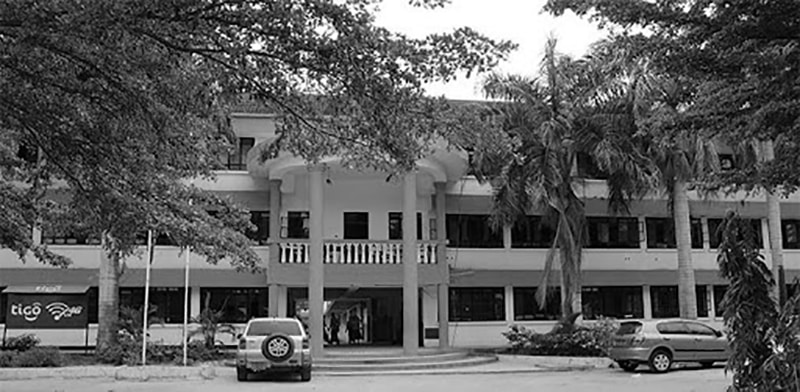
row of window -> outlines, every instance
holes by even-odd
[[[584,247],[593,248],[635,249],[640,247],[640,232],[638,219],[634,217],[587,217],[587,241]],[[503,248],[502,230],[493,230],[489,223],[489,215],[447,214],[447,236],[450,247],[471,248]],[[555,234],[555,223],[542,216],[527,216],[523,219],[519,219],[511,229],[511,248],[550,248]],[[647,248],[651,249],[676,248],[673,218],[645,218],[645,233]],[[800,249],[800,220],[783,220],[784,247],[788,249]],[[716,249],[721,241],[721,234],[718,229],[723,221],[721,218],[708,218],[709,246]],[[703,236],[701,219],[691,219],[691,244],[694,249],[703,249]],[[760,248],[762,235],[760,219],[749,219],[756,241],[755,246]]]
[[[603,287],[582,287],[582,297],[583,315],[585,319],[596,319],[601,316],[620,319],[644,318],[644,302],[642,286],[605,286]],[[492,288],[450,288],[450,320],[463,322],[470,321],[505,321],[505,294],[502,286]],[[513,291],[514,301],[514,321],[543,320],[557,320],[560,315],[560,288],[551,288],[544,308],[540,307],[535,298],[536,288],[530,287],[515,287]],[[678,286],[650,286],[652,318],[670,318],[679,316],[678,293]],[[709,317],[710,304],[706,286],[696,286],[698,317]],[[714,286],[715,313],[718,318],[722,316],[721,302],[727,286]]]

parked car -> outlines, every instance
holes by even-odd
[[[237,381],[246,381],[250,373],[298,373],[302,381],[309,381],[311,377],[312,359],[309,346],[309,338],[300,321],[293,318],[255,318],[248,322],[243,333],[239,337],[237,356]]]
[[[728,340],[723,333],[701,322],[693,320],[673,319],[669,320],[629,321],[622,322],[613,339],[613,346],[610,351],[610,356],[624,371],[633,371],[641,364],[647,363],[652,371],[659,373],[667,372],[674,362],[698,362],[704,367],[710,367],[716,362],[727,361],[730,355],[730,349]]]

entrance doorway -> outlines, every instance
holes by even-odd
[[[324,293],[324,321],[327,338],[326,345],[380,345],[385,346],[402,345],[402,288],[360,288],[352,287],[350,288],[325,288]],[[289,288],[287,292],[288,296],[287,316],[300,318],[307,324],[307,299],[307,288]],[[333,333],[337,320],[339,328],[334,337]],[[339,338],[337,343],[335,337]]]

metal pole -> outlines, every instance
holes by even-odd
[[[148,330],[149,299],[150,274],[150,270],[153,257],[153,234],[152,230],[148,230],[148,238],[147,242],[148,252],[145,269],[146,274],[145,277],[144,300],[143,315],[143,337],[141,358],[142,366],[146,365],[147,342]]]
[[[188,337],[189,297],[189,289],[190,253],[190,249],[188,246],[185,250],[185,271],[184,294],[184,309],[183,332],[183,366],[187,366],[187,351]]]

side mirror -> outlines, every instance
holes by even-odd
[[[237,341],[238,340],[242,339],[243,336],[242,333],[238,333],[236,336]]]
[[[715,329],[714,332],[715,336],[718,338],[722,337],[723,335],[721,331]]]

